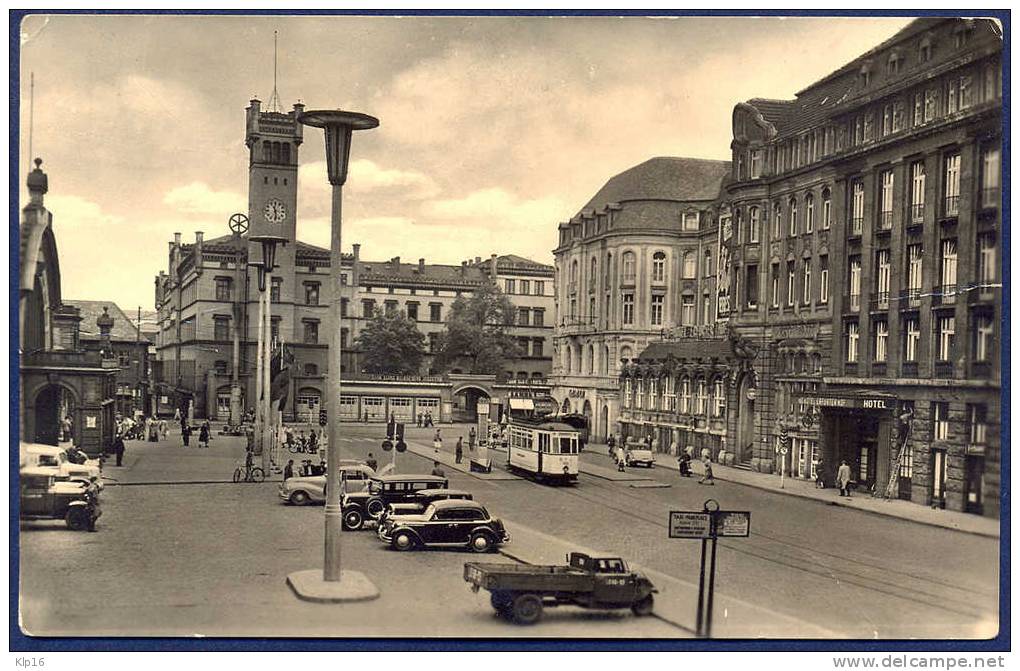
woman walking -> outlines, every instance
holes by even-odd
[[[199,446],[204,448],[208,448],[208,444],[210,437],[210,432],[208,420],[201,425],[199,435]]]

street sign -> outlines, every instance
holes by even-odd
[[[393,444],[391,440],[387,439],[382,441],[381,447],[383,451],[389,451],[393,449]]]
[[[395,445],[396,452],[402,452],[406,451],[407,447],[406,443],[402,439],[398,439]]]
[[[779,453],[782,455],[786,455],[788,452],[788,448],[784,446],[779,448]]]
[[[710,538],[712,527],[711,512],[671,511],[669,519],[669,538]]]
[[[750,528],[750,519],[751,513],[748,511],[717,511],[715,514],[715,535],[719,537],[748,537]]]

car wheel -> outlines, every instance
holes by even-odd
[[[90,515],[84,508],[72,508],[66,513],[65,520],[68,528],[74,531],[84,531],[90,526]]]
[[[519,624],[526,625],[534,624],[541,618],[543,610],[542,600],[539,596],[532,594],[523,594],[514,599],[512,605],[512,616],[515,622]]]
[[[251,476],[251,480],[256,483],[262,483],[265,479],[265,473],[262,468],[257,467],[252,469]]]
[[[649,594],[644,597],[632,605],[631,609],[634,614],[638,616],[646,616],[651,614],[654,606],[654,598],[652,594]]]
[[[360,510],[353,509],[355,510],[350,510],[344,513],[343,518],[343,528],[347,530],[357,530],[361,529],[364,523],[364,519]]]
[[[495,547],[495,543],[491,535],[485,532],[480,532],[472,533],[469,543],[469,547],[473,552],[480,553],[484,553],[492,551]]]
[[[291,504],[300,506],[309,503],[309,497],[307,493],[303,491],[296,491],[290,496],[289,500]]]
[[[491,592],[490,598],[490,602],[493,608],[502,616],[508,615],[511,609],[513,602],[512,595],[506,592],[499,591]]]
[[[381,499],[377,498],[372,498],[367,501],[366,506],[366,510],[372,519],[377,519],[382,515],[385,510],[385,505]]]
[[[416,547],[417,542],[413,535],[405,531],[398,531],[392,538],[391,544],[394,549],[398,551],[408,551],[412,550]]]

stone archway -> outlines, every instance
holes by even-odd
[[[585,416],[588,427],[589,435],[589,439],[595,435],[594,413],[593,411],[591,402],[586,399],[582,407],[582,414]]]
[[[753,458],[757,435],[755,428],[755,400],[757,392],[753,374],[747,372],[742,375],[737,387],[736,442],[734,449],[737,461],[748,465]]]
[[[455,389],[453,393],[454,404],[452,409],[454,422],[477,422],[478,415],[477,410],[478,402],[481,400],[487,401],[491,396],[489,391],[481,386],[469,385],[462,385]]]
[[[77,425],[77,411],[75,397],[70,390],[58,384],[47,384],[37,391],[34,399],[33,432],[31,440],[37,443],[52,445],[57,445],[62,437],[62,431],[61,420],[65,417],[71,417],[73,424]],[[69,441],[71,436],[64,436]],[[72,427],[72,435],[76,429]]]
[[[609,435],[611,434],[611,428],[609,425],[609,410],[608,405],[603,405],[600,415],[600,428],[599,439],[603,441],[607,440]]]

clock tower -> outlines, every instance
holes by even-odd
[[[294,269],[298,168],[298,151],[303,139],[302,126],[296,119],[305,106],[297,102],[291,112],[262,111],[260,100],[252,99],[246,111],[246,145],[249,151],[249,194],[248,211],[251,235],[267,234],[280,236],[288,240],[288,244],[276,252],[277,274],[292,274]],[[250,258],[258,259],[262,255],[253,244]]]

